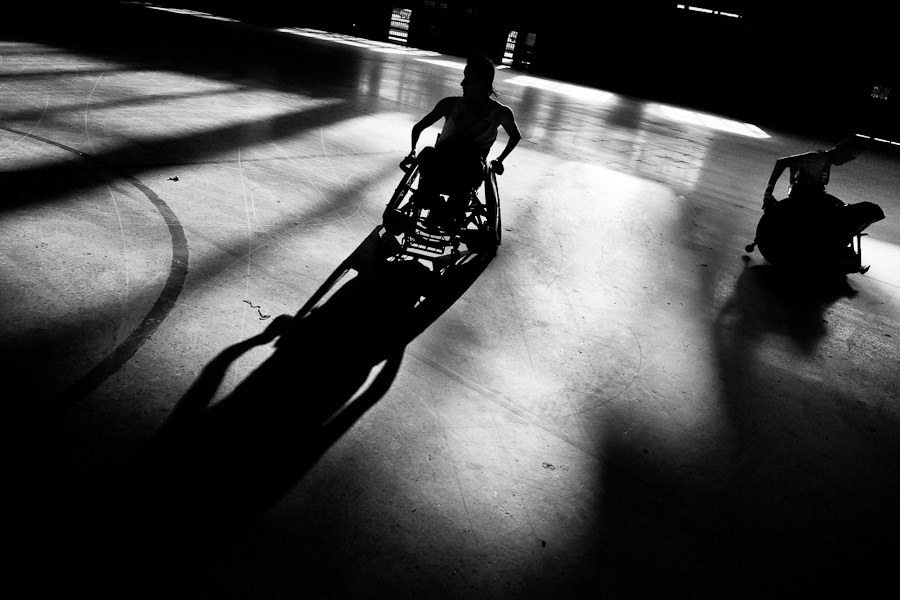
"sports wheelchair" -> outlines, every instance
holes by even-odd
[[[870,266],[862,264],[862,237],[866,235],[863,231],[872,224],[885,218],[884,212],[878,205],[867,201],[849,204],[826,194],[814,198],[790,197],[772,203],[764,207],[764,213],[758,222],[756,235],[752,243],[745,246],[745,251],[751,253],[758,246],[762,255],[770,264],[813,273],[865,274]]]
[[[383,212],[383,233],[381,239],[382,245],[388,247],[387,254],[396,259],[419,259],[433,263],[437,266],[453,264],[472,254],[495,254],[501,242],[501,218],[496,173],[489,162],[485,164],[483,178],[468,194],[467,202],[456,220],[434,225],[433,212],[441,205],[451,201],[448,195],[440,192],[426,202],[419,192],[421,182],[420,163],[414,152],[399,163],[404,175]],[[483,186],[484,192],[482,201],[478,193]]]

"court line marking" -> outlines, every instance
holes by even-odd
[[[97,365],[59,394],[40,411],[44,414],[35,417],[51,417],[73,406],[86,397],[106,380],[122,368],[159,327],[174,307],[183,288],[188,271],[189,257],[188,245],[182,224],[172,209],[152,190],[138,179],[108,164],[99,158],[50,139],[23,132],[0,125],[2,130],[57,147],[94,163],[127,181],[147,197],[162,217],[170,234],[172,246],[172,258],[165,285],[153,305],[130,335]]]

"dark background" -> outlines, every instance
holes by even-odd
[[[691,580],[717,587],[748,582],[753,591],[767,588],[792,566],[797,589],[826,572],[806,597],[826,591],[834,578],[850,583],[857,591],[888,579],[896,562],[896,480],[882,456],[897,457],[890,418],[863,411],[864,403],[837,392],[823,404],[825,412],[800,429],[811,441],[791,436],[790,426],[815,413],[830,385],[804,385],[796,402],[781,402],[792,386],[755,356],[767,334],[784,336],[804,347],[815,347],[824,334],[824,309],[835,300],[812,293],[791,297],[760,268],[746,268],[716,326],[718,369],[729,377],[722,399],[744,438],[754,443],[768,429],[758,454],[765,457],[783,437],[787,463],[776,465],[756,507],[751,489],[725,488],[723,506],[746,494],[746,505],[730,512],[691,484],[699,476],[670,470],[626,438],[614,435],[602,452],[607,459],[599,528],[585,530],[584,555],[574,566],[597,565],[625,581],[641,581],[647,570],[662,569],[646,585],[655,591]],[[553,9],[525,9],[511,3],[447,4],[446,8],[415,2],[405,6],[413,10],[409,44],[461,56],[482,51],[498,61],[510,30],[537,36],[527,72],[641,96],[715,110],[759,124],[777,122],[829,136],[863,129],[887,136],[896,131],[895,95],[881,101],[870,97],[874,86],[892,86],[895,71],[890,50],[890,20],[857,2],[852,15],[825,6],[810,14],[793,5],[775,10],[760,4],[718,6],[744,15],[740,21],[678,12],[673,3],[649,2],[621,4],[555,3]],[[19,552],[25,578],[74,595],[76,577],[90,590],[97,572],[113,598],[134,597],[134,589],[118,587],[122,581],[181,577],[176,568],[239,563],[191,555],[210,531],[219,533],[235,502],[247,504],[252,517],[300,476],[308,463],[287,461],[292,454],[271,452],[280,459],[259,469],[274,444],[306,444],[305,431],[260,403],[242,403],[249,395],[242,392],[224,406],[254,409],[226,413],[191,452],[201,468],[186,460],[183,445],[165,440],[150,457],[173,469],[154,467],[137,473],[124,492],[109,491],[110,499],[78,498],[73,507],[92,506],[86,519],[74,509],[59,518],[76,522],[47,554],[40,534]],[[120,58],[132,72],[177,64],[180,73],[226,74],[237,82],[247,72],[255,84],[288,90],[297,77],[316,77],[318,86],[296,79],[297,90],[328,93],[327,84],[353,77],[358,58],[305,43],[303,54],[271,35],[256,35],[253,27],[241,27],[242,36],[228,35],[229,25],[198,20],[189,27],[112,1],[90,0],[54,4],[35,0],[3,15],[0,30],[64,41],[67,47]],[[393,5],[375,0],[315,4],[309,2],[196,0],[167,4],[232,16],[262,27],[312,27],[385,41]],[[314,511],[300,520],[330,514],[308,532],[323,543],[303,546],[301,575],[329,580],[343,574],[347,546],[324,543],[366,537],[367,530],[332,507],[328,488],[316,500],[297,503]],[[45,464],[72,441],[64,435],[24,463],[24,481],[46,481],[73,463],[80,467],[61,480],[75,482],[64,500],[50,496],[23,512],[38,517],[35,531],[56,535],[42,514],[90,487],[95,479],[75,480],[94,465],[80,455],[69,457],[49,474],[26,469],[31,463]],[[131,156],[204,158],[209,146],[230,144],[234,134],[225,123],[221,132],[199,133],[188,140],[136,147],[108,160],[127,165]],[[237,479],[222,459],[223,447],[250,423],[256,429],[255,457]],[[136,429],[110,432],[114,416],[98,414],[96,424],[68,434],[85,445],[88,459],[114,447],[108,440]],[[892,348],[881,319],[860,335],[857,372],[866,372],[872,354]],[[80,170],[68,177],[42,170],[24,180],[48,196],[89,178]],[[273,373],[297,374],[280,355],[241,389],[280,385]],[[273,119],[265,134],[276,140],[326,116],[318,112],[311,117]],[[683,230],[693,229],[705,209],[719,198],[688,197]],[[839,429],[819,431],[831,413],[841,415]],[[274,489],[257,486],[255,477],[275,473]],[[722,177],[725,161],[705,166],[711,177]],[[709,210],[702,232],[710,232],[720,212]],[[331,492],[340,488],[349,469],[334,476]],[[873,321],[862,302],[856,323]],[[351,495],[334,501],[339,508],[355,507]],[[708,473],[719,472],[718,456],[709,457]],[[6,414],[6,424],[22,430],[19,420]],[[166,597],[165,580],[151,597]],[[193,486],[185,508],[183,484]],[[771,391],[770,397],[751,398],[758,390]],[[794,422],[772,424],[784,414]],[[225,552],[244,544],[232,539]],[[776,490],[784,483],[794,498]],[[199,470],[207,479],[189,479]],[[18,455],[1,453],[14,464]],[[32,536],[32,522],[21,528]],[[379,547],[363,543],[350,549]]]
[[[864,0],[851,3],[755,2],[740,0],[702,0],[701,7],[741,15],[739,19],[679,9],[676,1],[580,2],[528,3],[509,0],[494,1],[356,0],[325,2],[286,2],[282,0],[160,0],[154,4],[208,12],[268,26],[309,27],[387,42],[393,7],[411,9],[408,44],[412,46],[460,56],[481,52],[500,63],[509,31],[518,31],[520,40],[533,33],[534,44],[527,57],[520,45],[515,67],[532,73],[619,92],[726,113],[731,116],[831,136],[859,133],[900,140],[896,95],[873,99],[874,87],[889,88],[896,83],[895,23],[885,4]],[[54,12],[71,25],[73,19],[108,19],[114,26],[116,2],[107,0],[59,3],[63,10]],[[45,20],[55,13],[38,4]]]

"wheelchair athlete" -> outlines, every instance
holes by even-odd
[[[843,273],[865,273],[869,267],[861,265],[861,258],[852,245],[852,240],[871,224],[884,218],[882,209],[869,201],[848,204],[825,191],[830,179],[832,167],[843,165],[858,158],[867,144],[855,136],[842,141],[830,149],[809,152],[779,158],[776,162],[764,193],[763,215],[757,230],[757,240],[746,248],[750,252],[758,241],[762,252],[769,262],[789,263],[807,269],[821,268],[830,269],[834,268]],[[785,169],[790,171],[790,185],[788,197],[778,202],[774,196],[774,188]]]
[[[438,102],[434,109],[412,127],[410,157],[415,157],[417,143],[422,132],[441,119],[445,119],[441,133],[435,146],[426,148],[417,156],[421,175],[416,201],[429,210],[428,226],[451,227],[463,218],[471,192],[481,184],[488,153],[497,137],[499,127],[503,127],[509,137],[506,147],[490,164],[497,175],[504,173],[503,161],[522,139],[512,110],[494,99],[497,95],[492,86],[495,72],[494,65],[485,56],[468,59],[461,85],[464,95],[445,98]],[[440,193],[446,193],[449,201],[446,205],[441,201]]]

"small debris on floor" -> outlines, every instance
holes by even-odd
[[[261,307],[253,304],[247,300],[243,300],[243,302],[248,304],[252,308],[256,310],[259,315],[259,320],[265,320],[271,318],[271,314],[263,314],[261,311]]]

